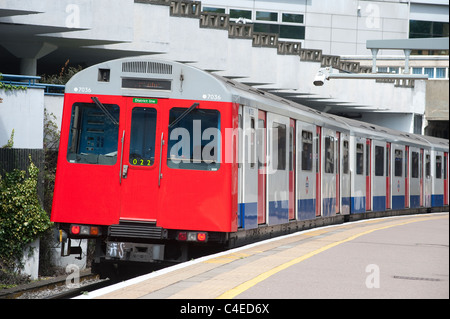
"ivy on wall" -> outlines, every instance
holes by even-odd
[[[0,269],[12,271],[20,260],[24,249],[27,244],[33,241],[48,229],[52,224],[47,214],[41,206],[37,193],[37,183],[39,170],[31,161],[30,155],[30,164],[28,168],[28,175],[25,171],[16,169],[9,173],[5,173],[3,178],[0,177]]]

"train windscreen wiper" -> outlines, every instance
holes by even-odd
[[[177,118],[169,124],[168,128],[170,129],[174,126],[185,117],[194,109],[199,106],[199,103],[195,103],[185,111]]]
[[[119,126],[119,124],[115,118],[113,116],[106,108],[98,99],[97,97],[91,97],[91,98],[95,103],[102,111],[111,121],[114,125]]]

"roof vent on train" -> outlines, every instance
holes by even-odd
[[[163,74],[172,74],[172,65],[170,64],[156,62],[140,61],[132,61],[128,62],[122,62],[122,72],[142,73]]]

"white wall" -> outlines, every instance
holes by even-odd
[[[14,128],[14,148],[20,148],[39,149],[43,148],[44,96],[44,89],[39,89],[29,88],[26,90],[10,90],[6,91],[0,88],[0,97],[4,100],[0,104],[0,146],[6,145]]]

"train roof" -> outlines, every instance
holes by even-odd
[[[326,127],[338,129],[349,134],[380,138],[400,143],[411,144],[448,150],[449,144],[448,140],[438,138],[407,133],[372,124],[321,112],[256,88],[222,77],[183,63],[156,59],[152,56],[139,56],[108,61],[90,67],[77,73],[66,85],[66,93],[134,96],[138,97],[167,98],[229,102],[238,103],[271,112],[275,110],[280,114],[307,122]]]

